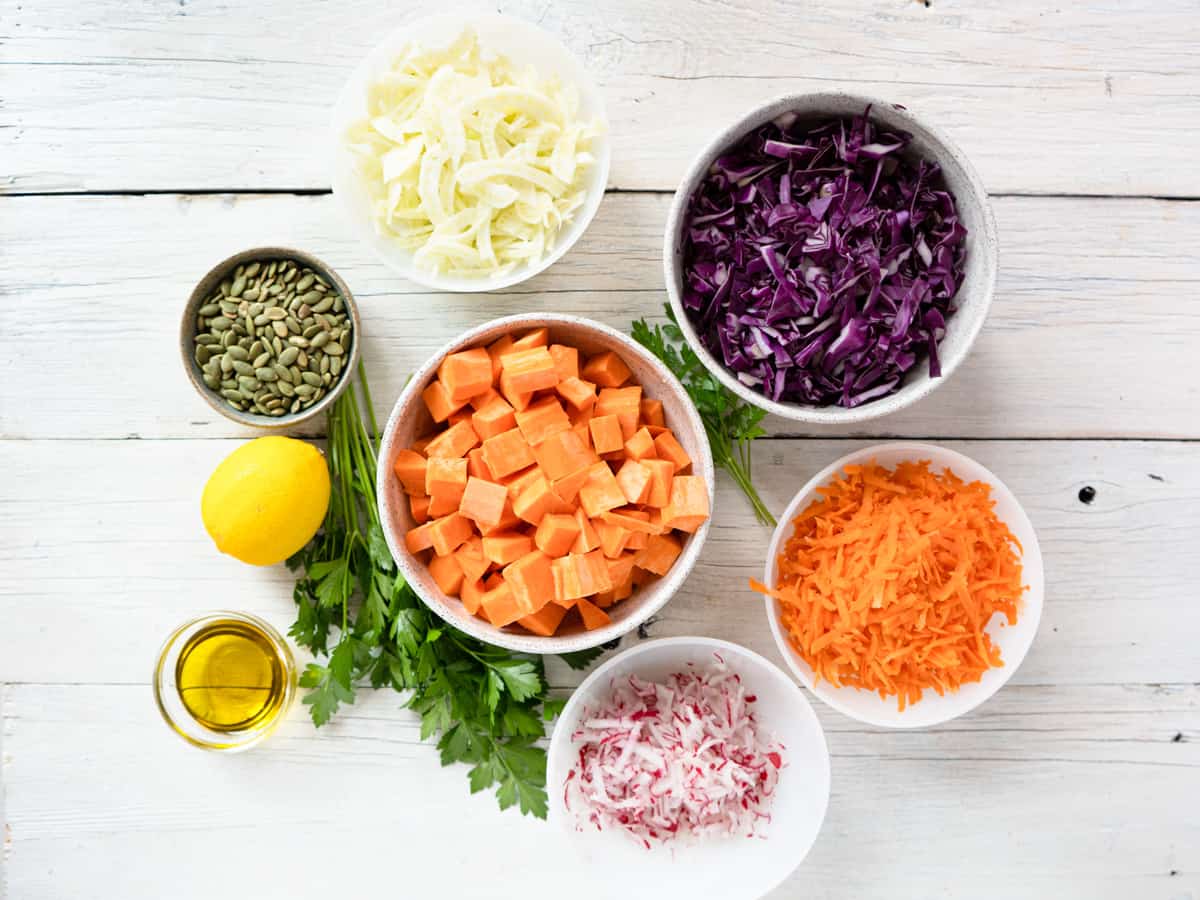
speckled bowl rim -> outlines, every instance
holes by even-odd
[[[215,265],[199,280],[191,293],[183,311],[180,328],[180,351],[186,373],[193,386],[210,407],[230,420],[253,427],[275,430],[291,427],[309,420],[326,410],[347,387],[361,356],[362,325],[356,302],[347,285],[332,267],[312,254],[293,248],[266,246],[244,250],[230,256]],[[321,400],[309,408],[279,417],[271,417],[240,411],[230,406],[203,382],[201,369],[192,352],[196,330],[196,311],[228,273],[245,263],[282,258],[291,260],[310,268],[322,275],[342,297],[352,324],[351,348],[338,380]]]
[[[538,654],[559,654],[592,648],[616,639],[633,630],[662,609],[684,583],[698,559],[711,526],[715,504],[715,471],[707,434],[700,416],[680,382],[659,360],[625,334],[594,320],[563,314],[534,313],[513,315],[490,320],[473,328],[443,345],[412,375],[399,396],[385,426],[378,458],[377,484],[382,485],[392,476],[391,463],[398,449],[396,437],[400,421],[421,399],[421,393],[446,355],[505,333],[535,327],[575,327],[593,331],[622,346],[623,351],[651,368],[677,396],[701,454],[693,459],[693,473],[703,477],[710,497],[710,517],[685,543],[681,554],[668,573],[651,584],[656,593],[642,602],[634,614],[599,629],[563,636],[548,637],[504,631],[476,617],[457,614],[438,591],[436,595],[423,589],[416,574],[427,567],[408,551],[388,502],[388,493],[381,488],[378,497],[380,521],[390,551],[403,575],[426,606],[449,624],[482,641],[514,651]]]
[[[906,408],[942,386],[969,355],[991,308],[997,282],[999,241],[994,213],[983,181],[963,151],[945,134],[901,105],[872,96],[846,92],[806,92],[776,97],[751,111],[720,131],[694,158],[675,193],[668,215],[663,244],[663,269],[669,300],[685,338],[704,364],[726,387],[753,405],[790,420],[816,424],[846,424],[872,420]],[[774,401],[741,383],[701,342],[682,305],[677,239],[686,220],[687,204],[694,190],[717,156],[746,133],[788,111],[799,111],[804,117],[821,115],[824,107],[830,116],[848,114],[844,107],[862,109],[870,105],[873,110],[886,108],[892,127],[900,127],[938,148],[934,160],[943,164],[949,159],[959,169],[980,212],[983,233],[975,236],[969,252],[982,255],[983,273],[977,292],[970,295],[970,311],[962,302],[947,326],[961,333],[963,338],[955,353],[940,355],[942,375],[905,381],[897,392],[858,407],[814,406]]]

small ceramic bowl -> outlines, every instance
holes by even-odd
[[[900,712],[895,697],[883,699],[878,694],[848,686],[836,687],[826,681],[815,683],[811,667],[793,647],[780,617],[779,602],[769,596],[765,600],[766,614],[779,651],[799,680],[821,700],[851,718],[873,725],[899,729],[932,727],[963,715],[986,701],[1011,678],[1032,645],[1042,614],[1044,591],[1044,568],[1036,533],[1020,503],[1000,479],[978,462],[947,448],[921,443],[899,442],[868,447],[848,454],[816,474],[797,494],[780,519],[769,546],[763,583],[774,587],[778,576],[777,555],[794,531],[791,521],[820,496],[816,492],[849,465],[875,462],[891,469],[901,462],[929,460],[934,473],[949,469],[965,481],[989,484],[998,518],[1006,523],[1023,548],[1021,559],[1024,583],[1027,589],[1018,605],[1018,623],[1009,627],[1004,617],[995,614],[985,630],[1001,652],[1004,665],[987,671],[978,682],[964,684],[956,691],[940,695],[928,689],[919,701]]]
[[[192,384],[204,400],[214,409],[226,417],[241,424],[262,428],[277,429],[291,427],[310,419],[327,409],[349,384],[349,376],[357,366],[360,355],[362,328],[356,303],[348,287],[333,269],[317,258],[300,250],[278,247],[265,247],[246,250],[229,257],[216,265],[200,280],[192,292],[184,309],[180,329],[180,349],[185,370]],[[197,330],[197,310],[206,303],[221,283],[241,265],[279,259],[291,260],[321,275],[343,299],[352,328],[350,351],[343,358],[344,362],[340,377],[317,403],[296,412],[274,417],[239,410],[231,405],[217,392],[209,388],[203,381],[201,368],[195,357],[195,338]]]
[[[842,93],[806,93],[778,98],[758,107],[720,132],[693,161],[674,196],[668,217],[664,243],[664,271],[670,303],[687,341],[710,371],[725,385],[748,402],[786,419],[819,424],[855,423],[877,418],[911,405],[945,382],[967,356],[983,325],[995,291],[998,261],[998,236],[994,217],[983,183],[963,152],[946,136],[902,106],[866,96]],[[871,105],[871,119],[892,130],[904,130],[913,136],[905,155],[938,162],[944,182],[955,198],[961,219],[968,231],[964,276],[955,299],[957,310],[948,320],[946,332],[938,347],[942,376],[930,377],[926,360],[919,360],[894,393],[854,408],[809,405],[774,401],[738,380],[701,342],[682,304],[683,236],[690,198],[718,156],[747,133],[785,113],[796,113],[802,119],[820,120],[860,114]]]
[[[550,802],[549,818],[561,828],[598,884],[611,884],[611,897],[629,897],[629,885],[670,885],[667,896],[747,900],[762,897],[783,882],[801,863],[819,835],[828,804],[831,778],[829,756],[822,726],[803,692],[782,670],[761,656],[737,644],[705,637],[677,637],[643,642],[613,657],[593,671],[572,695],[555,725],[548,752],[547,785]],[[716,654],[742,679],[748,694],[756,697],[752,707],[759,727],[784,746],[784,761],[769,816],[759,838],[730,837],[669,844],[647,850],[624,834],[579,827],[575,814],[565,807],[564,784],[579,755],[573,736],[585,711],[599,704],[615,682],[631,675],[660,682],[672,674],[712,664]]]
[[[336,100],[331,123],[333,147],[333,190],[353,231],[387,266],[409,280],[435,290],[462,292],[493,291],[516,285],[542,272],[565,254],[585,232],[603,199],[610,166],[611,144],[601,91],[581,63],[557,37],[529,22],[483,9],[442,13],[406,21],[389,34],[358,64]],[[555,238],[554,250],[535,263],[519,266],[504,275],[482,278],[438,274],[414,265],[412,250],[400,247],[375,230],[368,196],[355,170],[355,159],[345,144],[346,129],[366,116],[367,85],[380,73],[387,70],[401,50],[412,41],[431,48],[446,47],[467,28],[473,28],[484,51],[504,55],[518,65],[532,65],[541,76],[557,76],[562,83],[574,85],[578,90],[580,120],[598,117],[606,128],[588,147],[596,158],[585,177],[586,200]]]
[[[714,495],[714,469],[705,428],[680,382],[657,359],[629,337],[600,323],[568,315],[532,314],[500,318],[478,326],[442,347],[413,375],[398,398],[383,433],[377,476],[380,518],[390,551],[409,584],[432,611],[459,629],[485,642],[517,651],[546,654],[571,652],[604,644],[632,630],[662,608],[683,583],[696,562],[709,529],[712,517],[684,542],[682,552],[667,574],[639,588],[633,595],[606,610],[612,618],[610,625],[591,631],[565,625],[552,637],[536,636],[516,626],[498,628],[466,611],[460,601],[441,592],[424,562],[408,551],[403,536],[415,525],[408,500],[391,468],[396,454],[435,427],[420,394],[436,376],[436,369],[447,354],[492,342],[507,333],[519,333],[544,326],[549,328],[551,340],[577,347],[583,355],[613,350],[623,359],[647,397],[662,401],[666,423],[692,460],[693,473],[703,478],[711,499]]]

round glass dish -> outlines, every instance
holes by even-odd
[[[168,725],[185,740],[202,749],[233,752],[248,749],[268,737],[285,717],[296,694],[296,667],[291,650],[277,630],[266,621],[246,613],[217,610],[182,624],[167,638],[158,655],[152,682],[156,705]],[[184,699],[183,691],[198,691],[204,694]],[[197,683],[197,675],[208,676]],[[216,696],[216,703],[205,705]]]

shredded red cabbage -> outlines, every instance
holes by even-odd
[[[788,114],[753,131],[719,157],[690,199],[683,243],[683,304],[705,347],[745,384],[777,401],[852,407],[892,394],[919,359],[928,354],[930,375],[941,375],[937,351],[962,277],[967,233],[935,161],[905,159],[901,154],[912,137],[904,132],[883,130],[869,119],[869,107],[861,116],[828,120],[812,126]]]

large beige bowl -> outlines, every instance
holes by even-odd
[[[659,361],[628,336],[594,321],[568,315],[532,314],[500,318],[476,327],[440,349],[414,374],[399,397],[384,430],[378,472],[380,518],[388,546],[402,573],[426,605],[444,620],[479,640],[517,651],[546,654],[572,652],[600,645],[631,631],[663,607],[683,583],[699,555],[712,518],[685,541],[683,551],[668,574],[638,589],[632,596],[608,609],[612,622],[606,627],[591,631],[567,627],[552,637],[536,636],[516,627],[498,628],[466,612],[461,602],[438,589],[425,564],[407,550],[403,535],[415,525],[406,496],[391,469],[395,455],[435,426],[420,395],[448,353],[492,342],[507,333],[517,333],[543,326],[550,328],[551,341],[576,346],[584,355],[613,350],[626,362],[647,397],[662,401],[666,423],[692,459],[694,473],[704,479],[711,499],[714,495],[714,469],[706,433],[696,410],[679,381]]]

